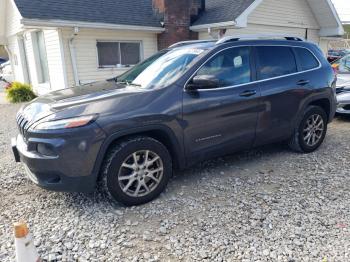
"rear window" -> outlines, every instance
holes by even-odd
[[[319,62],[318,61],[312,53],[308,50],[304,48],[295,48],[295,51],[298,57],[301,69],[301,71],[304,71],[313,69],[318,67],[319,66]]]
[[[257,53],[259,65],[259,69],[258,71],[259,75],[259,79],[267,79],[295,73],[297,72],[297,67],[295,57],[293,52],[290,47],[276,46],[262,46],[257,48]]]

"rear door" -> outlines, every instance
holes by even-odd
[[[238,150],[251,147],[255,137],[255,132],[258,113],[258,100],[260,96],[260,91],[256,83],[252,83],[255,79],[255,69],[254,62],[252,58],[252,48],[248,47],[231,47],[220,51],[206,62],[192,77],[189,82],[197,75],[204,75],[213,77],[219,80],[219,87],[210,89],[201,89],[194,91],[188,91],[184,90],[183,99],[183,119],[185,124],[184,135],[185,145],[187,156],[195,161]]]
[[[294,122],[303,99],[311,92],[310,87],[310,80],[307,73],[301,73],[297,64],[296,53],[293,47],[287,46],[256,46],[257,70],[258,80],[260,84],[261,92],[262,110],[259,114],[259,118],[257,128],[257,136],[256,145],[268,143],[287,138],[292,134]]]

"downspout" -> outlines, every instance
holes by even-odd
[[[78,34],[79,33],[79,29],[78,27],[74,27],[74,32],[70,38],[69,41],[69,46],[71,58],[71,62],[73,71],[75,86],[79,86],[80,84],[80,82],[78,72],[76,59],[76,55],[74,43],[75,38]]]
[[[6,45],[4,45],[5,50],[7,53],[10,59],[12,56],[12,54],[8,47],[7,43]]]

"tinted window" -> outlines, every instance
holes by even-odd
[[[297,67],[295,59],[294,54],[291,48],[287,47],[273,46],[265,46],[263,47],[257,47],[257,54],[259,62],[259,68],[258,72],[259,72],[260,79],[266,79],[285,75],[297,72]]]
[[[250,56],[250,51],[249,47],[238,47],[236,48],[231,48],[223,51],[219,53],[209,60],[197,73],[197,75],[208,75],[215,76],[219,81],[219,87],[225,87],[248,83],[251,81]]]
[[[313,69],[318,67],[319,65],[319,63],[313,54],[308,50],[304,48],[295,48],[295,51],[298,57],[300,65],[302,71]]]
[[[135,43],[131,42],[130,43],[126,42],[97,42],[97,46],[99,65],[101,67],[114,67],[118,65],[123,66],[135,65],[140,62],[140,43],[136,42]]]

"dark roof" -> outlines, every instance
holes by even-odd
[[[206,7],[205,12],[203,12],[201,16],[197,19],[193,25],[200,25],[216,23],[224,22],[233,21],[241,15],[255,0],[206,0]]]
[[[160,22],[154,14],[152,7],[152,0],[14,0],[23,18],[31,19],[72,21],[100,23],[142,26],[161,27]],[[249,7],[255,0],[206,0],[206,9],[194,23],[193,25],[209,24],[214,23],[233,21]]]
[[[152,9],[152,0],[14,0],[23,18],[49,20],[62,20],[99,23],[130,25],[140,26],[161,27],[159,20],[155,16]]]

